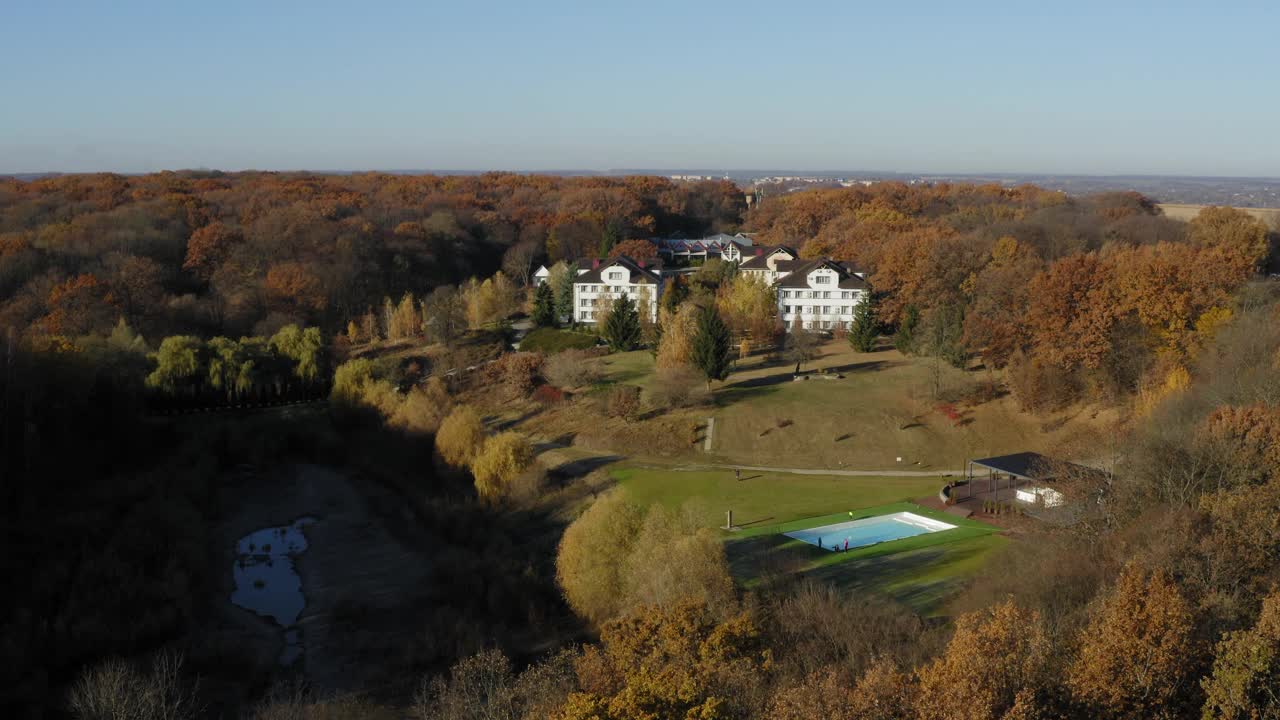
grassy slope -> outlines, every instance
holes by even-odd
[[[857,354],[842,340],[823,344],[821,357],[805,366],[806,372],[829,368],[844,375],[843,379],[791,381],[792,363],[765,364],[760,357],[747,358],[715,392],[715,407],[699,413],[716,417],[715,458],[726,462],[775,467],[942,470],[959,470],[966,459],[1026,450],[1052,452],[1061,445],[1078,445],[1102,426],[1112,413],[1097,414],[1090,408],[1077,408],[1047,417],[1020,413],[1013,398],[1005,396],[965,410],[963,423],[957,426],[937,411],[933,395],[935,380],[944,388],[971,385],[987,376],[982,372],[964,372],[948,367],[935,368],[931,360],[904,356],[891,349]],[[653,383],[654,363],[647,350],[608,356],[603,362],[607,380],[648,387]],[[689,454],[707,457],[690,447]]]
[[[744,472],[744,481],[736,481],[731,470],[680,470],[631,466],[611,472],[632,500],[645,506],[655,502],[675,509],[693,500],[695,509],[710,527],[723,526],[725,509],[733,508],[739,532],[724,532],[732,572],[745,587],[752,587],[778,572],[823,579],[846,589],[874,591],[905,603],[921,613],[936,613],[964,579],[983,564],[990,552],[1008,542],[989,525],[927,510],[904,500],[936,491],[940,481],[932,478],[856,478]],[[782,532],[849,520],[848,510],[857,518],[908,510],[960,526],[953,530],[928,534],[839,553],[824,551],[784,536]]]

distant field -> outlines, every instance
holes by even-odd
[[[1157,204],[1167,217],[1178,220],[1188,221],[1194,218],[1207,205],[1183,204]],[[1280,230],[1280,208],[1239,208],[1269,224],[1274,229]]]

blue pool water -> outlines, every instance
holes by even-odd
[[[907,512],[891,514],[784,533],[789,537],[832,551],[845,549],[846,544],[850,549],[954,528],[956,526]]]

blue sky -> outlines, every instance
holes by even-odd
[[[698,1],[389,2],[6,0],[0,4],[0,172],[109,170],[129,172],[184,168],[351,169],[753,168],[973,172],[1143,173],[1280,176],[1279,2],[1072,2]]]

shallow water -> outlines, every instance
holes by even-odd
[[[289,525],[260,529],[240,539],[237,544],[233,572],[235,586],[230,599],[232,603],[273,620],[284,629],[285,647],[280,658],[281,665],[290,665],[303,653],[300,632],[295,626],[306,603],[300,579],[295,567],[294,558],[308,548],[303,528],[314,522],[314,518],[302,518]]]

